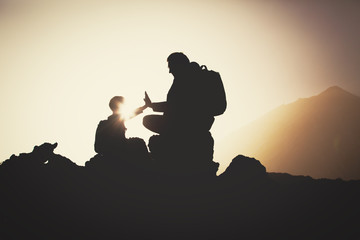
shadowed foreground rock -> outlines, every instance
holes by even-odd
[[[227,179],[231,181],[241,182],[252,181],[257,181],[262,180],[267,177],[266,168],[257,160],[253,158],[249,158],[241,155],[238,155],[238,156],[234,158],[226,170],[220,177]]]
[[[204,181],[195,181],[188,173],[174,177],[164,170],[172,169],[170,163],[180,156],[191,173],[192,163],[190,153],[176,152],[173,157],[167,155],[168,166],[161,168],[154,158],[130,159],[112,157],[96,156],[87,163],[86,167],[78,166],[68,159],[52,152],[58,144],[44,144],[34,148],[34,152],[11,157],[0,166],[0,187],[1,191],[0,206],[0,239],[166,239],[330,239],[351,239],[359,234],[359,218],[360,182],[323,179],[316,180],[309,177],[291,175],[279,173],[268,173],[258,160],[238,155],[224,173],[217,177],[213,174],[205,175]]]

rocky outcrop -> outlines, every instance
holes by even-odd
[[[137,166],[140,168],[148,167],[150,160],[150,156],[148,151],[144,140],[140,138],[133,137],[133,138],[126,139],[126,141],[119,152],[115,154],[96,154],[95,156],[85,163],[85,167],[89,169],[93,169],[107,167],[110,169],[126,168],[132,166]]]
[[[57,147],[57,143],[52,144],[48,143],[44,143],[34,147],[32,153],[22,153],[18,156],[13,154],[10,158],[6,160],[1,164],[1,168],[11,171],[15,170],[14,171],[22,169],[27,171],[39,169],[44,168],[56,168],[77,167],[77,165],[69,159],[53,152],[56,147]]]
[[[241,155],[238,155],[238,156],[234,158],[228,167],[225,172],[220,175],[221,178],[227,179],[230,181],[259,181],[257,180],[263,179],[267,177],[266,169],[258,160]]]

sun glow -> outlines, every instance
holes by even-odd
[[[131,114],[130,112],[131,112],[128,105],[124,102],[120,104],[119,105],[119,113],[121,120],[125,120],[129,119]]]
[[[120,108],[120,112],[121,120],[125,120],[125,121],[130,119],[136,116],[136,107],[133,107],[134,104],[129,104],[129,103],[125,101],[121,104]]]

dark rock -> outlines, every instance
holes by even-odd
[[[13,154],[9,159],[4,161],[1,166],[4,168],[10,168],[27,169],[27,170],[35,168],[50,167],[76,167],[77,165],[69,159],[53,152],[56,147],[57,147],[57,143],[52,144],[48,143],[43,143],[42,145],[34,147],[32,153],[22,153],[18,156]]]
[[[254,180],[258,180],[267,177],[266,169],[259,161],[254,158],[250,158],[242,155],[238,155],[238,156],[234,158],[224,173],[223,173],[219,176],[222,178],[228,179],[230,181]]]
[[[148,169],[150,166],[150,156],[144,140],[140,138],[136,138],[132,138],[126,139],[125,144],[117,154],[96,154],[95,156],[85,163],[85,167],[89,169],[102,169],[104,168],[111,171],[124,171],[125,173],[129,171],[137,171],[137,169]]]

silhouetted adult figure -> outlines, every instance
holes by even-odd
[[[162,112],[164,115],[148,115],[143,118],[143,125],[148,129],[156,133],[163,134],[198,132],[209,131],[214,121],[214,117],[206,111],[206,100],[202,98],[202,94],[206,87],[199,78],[200,77],[199,72],[200,68],[197,63],[190,63],[190,62],[187,56],[180,52],[176,52],[169,55],[167,59],[169,71],[174,77],[172,85],[168,92],[166,102],[159,102],[155,103],[151,102],[150,98],[146,96],[145,101],[147,106],[151,107],[156,112]]]
[[[173,83],[167,94],[167,102],[152,103],[146,93],[145,100],[146,106],[150,107],[156,112],[162,112],[162,115],[148,115],[143,118],[143,125],[148,129],[159,134],[151,137],[148,145],[152,156],[159,164],[158,168],[163,170],[171,176],[180,176],[181,180],[186,179],[191,181],[197,179],[196,181],[211,178],[215,178],[219,164],[212,161],[214,141],[209,131],[214,121],[214,116],[222,114],[226,107],[226,99],[221,79],[219,74],[213,71],[209,71],[205,68],[201,67],[195,62],[190,62],[187,56],[180,52],[176,52],[169,55],[167,59],[170,73],[174,76]],[[217,102],[220,102],[220,108],[217,108]]]
[[[124,97],[120,96],[115,96],[109,101],[109,106],[113,113],[109,116],[107,120],[103,120],[99,123],[96,131],[95,142],[95,151],[100,154],[107,155],[117,155],[122,153],[126,150],[127,146],[126,144],[127,140],[125,134],[126,133],[125,120],[126,120],[122,113],[122,106],[124,103]],[[134,117],[138,115],[143,112],[143,110],[148,107],[145,105],[136,109],[131,117]]]

